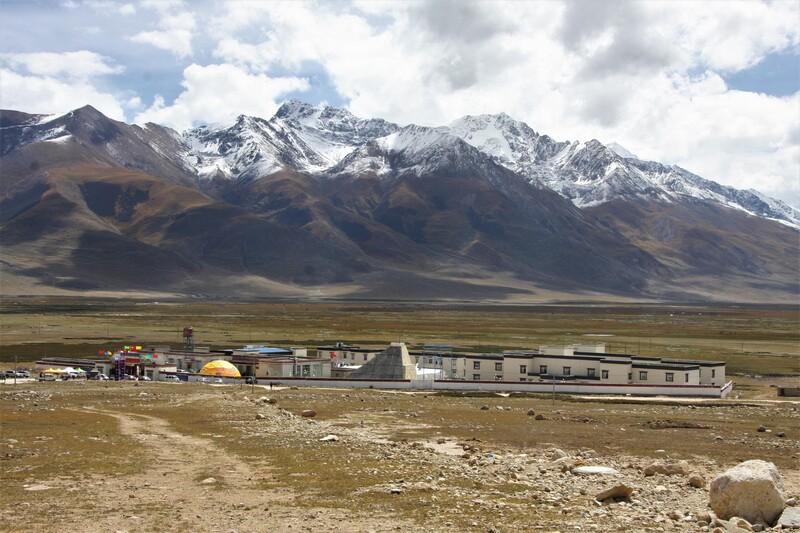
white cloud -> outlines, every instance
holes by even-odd
[[[38,113],[61,113],[90,104],[109,116],[119,120],[124,120],[123,108],[115,96],[99,89],[94,85],[97,77],[121,73],[125,68],[110,64],[111,60],[94,52],[82,51],[58,53],[47,52],[33,53],[0,53],[0,108],[22,110]]]
[[[277,101],[291,91],[302,91],[308,88],[307,80],[295,77],[270,77],[264,74],[253,74],[233,65],[213,65],[203,66],[192,64],[183,71],[183,83],[185,90],[168,106],[162,97],[157,97],[152,106],[135,117],[136,122],[154,122],[171,126],[177,129],[185,129],[198,122],[209,123],[227,122],[240,114],[259,116],[271,116],[277,109],[278,105]]]
[[[48,76],[82,80],[101,75],[118,74],[124,71],[124,67],[111,65],[111,59],[90,51],[84,50],[72,52],[54,53],[48,52],[26,53],[0,53],[0,62],[15,70],[23,70],[30,74],[37,76]]]
[[[192,43],[196,21],[193,13],[186,11],[175,11],[183,7],[181,2],[143,2],[142,6],[154,8],[160,18],[156,24],[157,29],[139,32],[129,38],[133,41],[148,44],[169,51],[181,59],[191,55],[193,51]]]
[[[605,2],[572,0],[568,2],[368,1],[315,3],[239,1],[187,3],[179,1],[151,0],[136,3],[95,1],[95,8],[130,14],[123,19],[132,40],[172,52],[183,70],[181,95],[155,101],[135,119],[161,121],[181,128],[196,122],[228,120],[241,113],[270,116],[287,93],[309,89],[314,98],[345,102],[356,115],[382,117],[399,123],[442,124],[466,114],[505,112],[558,140],[617,141],[640,156],[675,163],[714,181],[762,190],[799,203],[800,147],[799,95],[783,98],[730,91],[722,77],[757,64],[768,54],[800,49],[800,3],[791,1],[711,2]],[[63,80],[72,69],[80,81],[115,73],[119,67],[100,55],[67,61],[45,57],[5,59],[2,64],[22,75]],[[138,87],[124,87],[117,98],[129,111],[144,108],[130,103],[137,94],[146,94]],[[325,87],[309,86],[321,70]]]
[[[4,68],[0,68],[0,108],[24,110],[36,113],[53,114],[63,113],[90,104],[111,118],[118,120],[124,120],[124,113],[122,107],[114,96],[99,91],[87,81],[65,81],[49,77],[33,76],[26,76]]]

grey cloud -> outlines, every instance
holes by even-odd
[[[579,116],[589,122],[593,122],[606,127],[616,126],[625,116],[627,101],[626,88],[618,86],[625,83],[624,79],[616,78],[611,80],[579,85],[580,95],[577,99]]]
[[[466,1],[452,0],[438,1],[430,0],[413,6],[410,13],[412,19],[419,22],[425,30],[443,40],[460,42],[466,44],[473,44],[482,42],[513,29],[513,25],[498,15],[497,4],[492,4]],[[487,9],[492,6],[492,11]]]
[[[558,34],[559,39],[565,48],[577,54],[581,54],[585,45],[607,32],[611,33],[611,41],[608,45],[585,57],[584,65],[577,75],[577,79],[592,79],[621,73],[636,74],[655,72],[669,65],[677,58],[669,42],[652,30],[657,21],[650,21],[643,13],[640,4],[629,2],[606,2],[586,0],[579,0],[567,4],[562,25]]]
[[[423,74],[425,79],[441,79],[450,90],[466,89],[476,84],[484,77],[497,76],[517,60],[516,56],[494,45],[495,39],[515,30],[517,25],[503,16],[501,4],[451,0],[441,1],[429,1],[412,5],[409,11],[409,17],[412,28],[421,32],[423,43],[431,45],[431,54],[438,54],[432,58],[429,72]]]

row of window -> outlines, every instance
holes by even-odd
[[[476,370],[480,370],[481,368],[481,362],[479,361],[473,361],[473,369]],[[495,363],[495,371],[501,372],[503,368],[503,363]],[[525,368],[525,364],[524,366],[523,364],[521,368]]]

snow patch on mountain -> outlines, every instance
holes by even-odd
[[[616,142],[612,142],[606,145],[610,150],[611,150],[621,157],[627,159],[638,159],[640,158]]]

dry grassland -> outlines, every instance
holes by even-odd
[[[0,484],[3,488],[0,522],[5,531],[376,531],[657,531],[665,525],[662,514],[673,509],[696,513],[704,511],[708,492],[690,488],[684,476],[644,478],[640,470],[655,459],[684,459],[708,479],[737,462],[757,457],[776,463],[786,478],[788,495],[800,492],[799,402],[741,401],[643,403],[599,398],[589,402],[562,397],[402,393],[374,390],[269,389],[252,387],[154,383],[95,383],[63,382],[0,386]],[[548,453],[556,447],[591,464],[612,465],[638,490],[631,506],[597,505],[592,496],[610,482],[604,479],[581,479],[554,469]],[[711,427],[653,429],[653,422],[666,420],[677,426],[694,424]],[[316,419],[300,418],[303,409],[317,410]],[[258,401],[267,393],[278,400],[275,406]],[[328,433],[339,436],[338,442],[319,442]],[[546,416],[544,421],[527,415],[529,408]],[[755,431],[763,423],[770,432]]]
[[[128,343],[180,345],[183,326],[194,325],[198,345],[226,348],[247,344],[264,344],[314,346],[339,341],[364,345],[383,345],[400,339],[413,348],[428,343],[453,345],[458,350],[481,352],[520,349],[535,349],[542,345],[605,341],[608,351],[654,356],[727,361],[729,374],[765,375],[800,375],[800,310],[796,307],[772,307],[610,306],[584,305],[543,306],[507,306],[341,303],[267,303],[171,301],[167,302],[30,297],[0,299],[0,364],[8,365],[15,355],[21,360],[34,360],[45,355],[91,356],[99,351]]]

